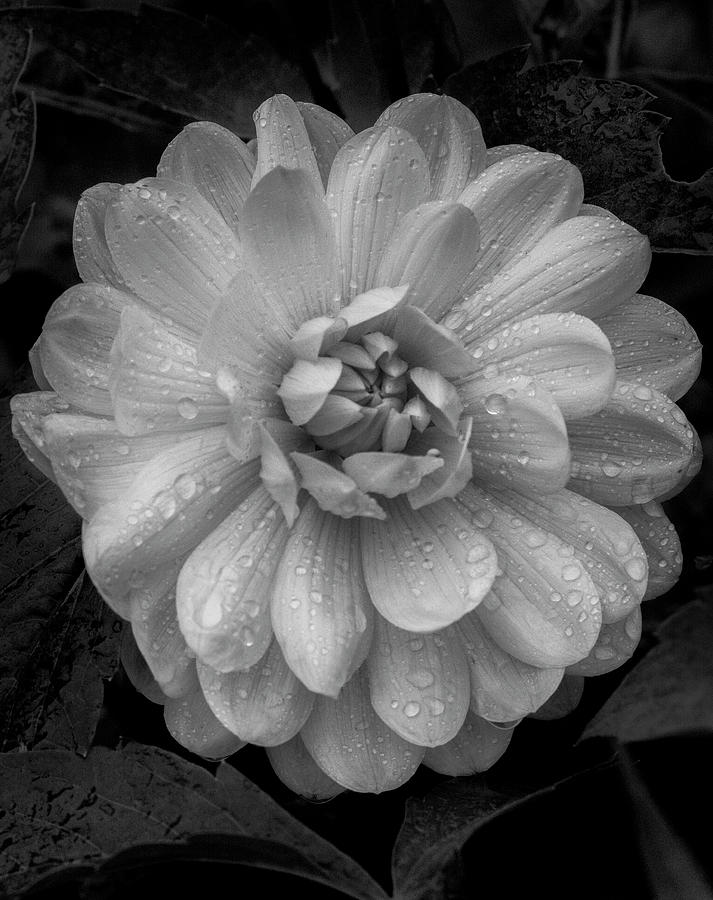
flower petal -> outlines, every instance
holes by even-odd
[[[224,726],[215,716],[206,701],[200,687],[197,683],[193,691],[189,694],[177,699],[169,699],[164,706],[164,717],[167,728],[172,737],[184,748],[205,758],[220,759],[230,756],[238,750],[245,746],[245,742]]]
[[[171,141],[162,155],[157,170],[158,177],[166,178],[194,187],[218,212],[229,227],[236,232],[242,206],[250,190],[255,160],[242,140],[226,128],[211,122],[191,122]]]
[[[46,454],[51,460],[56,479],[65,496],[83,518],[90,519],[100,506],[119,498],[149,461],[175,444],[175,436],[168,434],[147,435],[128,439],[117,428],[114,421],[70,413],[49,414],[42,423]]]
[[[122,186],[107,210],[105,226],[107,242],[115,265],[128,287],[162,319],[198,335],[202,331],[212,308],[223,294],[237,271],[238,248],[235,236],[215,210],[194,188],[166,179],[157,178]]]
[[[267,757],[279,779],[292,791],[312,801],[319,801],[331,799],[346,790],[322,771],[307,750],[299,733],[289,741],[273,747],[266,748]]]
[[[365,130],[349,140],[336,154],[330,174],[326,198],[336,226],[337,243],[342,267],[342,291],[344,299],[349,299],[372,287],[377,287],[375,278],[383,251],[402,216],[426,199],[429,189],[428,169],[422,150],[412,136],[399,128],[381,127]]]
[[[262,423],[259,423],[261,468],[259,475],[264,486],[272,498],[280,507],[288,527],[291,528],[299,513],[297,498],[299,491],[299,486],[295,473],[294,466],[287,457],[281,445]],[[300,432],[297,440],[304,437]]]
[[[461,646],[450,631],[424,635],[403,631],[377,615],[374,637],[368,661],[371,702],[379,717],[394,731],[405,739],[420,746],[432,747],[445,743],[455,737],[464,722],[469,705],[470,685],[468,666]]]
[[[634,294],[643,281],[649,267],[651,255],[648,239],[626,223],[598,217],[581,216],[568,219],[552,229],[520,260],[502,271],[445,317],[442,323],[457,332],[467,345],[502,326],[535,314],[570,311],[593,317],[603,314]]]
[[[183,566],[178,577],[176,605],[181,630],[187,642],[199,660],[219,672],[248,669],[261,659],[272,639],[269,603],[272,581],[288,535],[288,528],[276,505],[261,484],[193,550]]]
[[[277,167],[302,170],[317,189],[322,190],[322,183],[319,168],[305,121],[297,104],[285,94],[277,94],[262,103],[254,113],[253,117],[256,124],[257,146],[257,163],[253,177],[253,187],[266,175]]]
[[[83,192],[75,210],[73,229],[73,245],[75,265],[83,282],[101,284],[124,290],[128,290],[127,285],[115,264],[108,246],[105,231],[105,221],[108,206],[119,197],[121,185],[110,183],[100,183]]]
[[[215,374],[199,369],[194,345],[169,331],[152,316],[137,308],[127,306],[121,314],[121,323],[112,348],[109,386],[117,425],[124,434],[136,435],[154,431],[183,431],[224,423],[228,415],[228,403],[215,386]]]
[[[600,503],[615,507],[649,502],[678,486],[682,478],[697,471],[700,464],[696,435],[680,408],[661,393],[646,386],[619,380],[609,403],[599,412],[587,418],[571,422],[568,430],[572,455],[570,488]]]
[[[39,351],[40,338],[38,338],[28,352],[28,359],[35,382],[40,391],[47,391],[52,392],[52,387],[47,379],[42,367]]]
[[[305,171],[280,168],[272,170],[254,187],[243,208],[239,233],[245,265],[255,282],[259,301],[280,326],[292,335],[303,322],[320,315],[332,315],[336,310],[340,290],[336,248],[333,225],[326,205]]]
[[[485,166],[485,146],[480,125],[474,114],[459,101],[450,96],[427,93],[418,93],[396,101],[379,116],[376,126],[391,125],[404,129],[414,136],[424,152],[429,168],[431,184],[430,196],[434,199],[454,199],[463,189]]]
[[[191,692],[195,685],[195,663],[178,625],[176,610],[176,580],[181,562],[171,562],[150,572],[145,582],[131,591],[131,629],[137,645],[162,691],[168,697],[181,697]]]
[[[367,493],[374,492],[391,498],[412,490],[419,485],[423,478],[432,472],[443,467],[444,461],[438,457],[425,455],[421,456],[408,455],[400,453],[376,452],[357,453],[345,459],[342,464],[344,472],[354,480],[359,488]]]
[[[320,106],[312,103],[298,101],[296,105],[301,115],[314,152],[323,184],[326,189],[332,164],[338,150],[354,135],[354,131],[344,120]]]
[[[562,667],[539,668],[528,664],[510,655],[489,635],[475,611],[463,617],[454,628],[464,650],[469,667],[471,694],[470,706],[473,713],[489,721],[501,722],[519,719],[537,710],[557,688],[565,672]]]
[[[456,435],[458,423],[463,411],[463,406],[458,392],[454,386],[438,372],[418,366],[410,369],[408,374],[411,381],[424,401],[435,425],[447,434]]]
[[[372,610],[361,572],[361,552],[357,522],[325,514],[311,499],[305,505],[290,534],[278,564],[272,592],[271,613],[275,634],[290,667],[304,684],[315,693],[336,696],[355,669],[363,660],[370,641]]]
[[[298,359],[286,374],[277,392],[283,403],[286,411],[295,425],[304,425],[317,413],[338,381],[342,371],[341,360],[329,358],[319,358],[314,361],[310,361]]]
[[[633,654],[640,640],[642,625],[641,607],[635,607],[627,617],[616,622],[603,625],[596,643],[587,657],[568,667],[567,674],[574,675],[593,676],[607,673],[623,665]]]
[[[525,375],[488,379],[475,375],[459,384],[458,390],[465,406],[464,413],[474,419],[470,445],[473,474],[489,481],[523,489],[550,492],[561,489],[567,482],[570,469],[570,455],[567,430],[561,411],[547,390]]]
[[[649,600],[664,594],[676,584],[680,576],[682,568],[681,544],[675,528],[666,515],[660,504],[651,501],[641,506],[617,507],[616,511],[633,529],[641,543],[648,559],[648,580],[643,600]]]
[[[223,427],[194,432],[155,457],[143,468],[120,498],[101,507],[86,526],[83,536],[83,548],[86,565],[94,583],[106,599],[119,598],[126,594],[136,574],[189,552],[220,523],[255,486],[259,463],[255,461],[239,466],[225,448]]]
[[[134,307],[130,296],[112,287],[99,284],[79,284],[64,292],[54,303],[48,313],[37,345],[43,373],[54,389],[69,402],[84,410],[100,415],[113,415],[112,401],[108,390],[110,351],[118,329],[122,309]]]
[[[419,308],[433,318],[440,318],[460,296],[459,292],[475,263],[479,246],[479,224],[474,215],[463,204],[432,201],[418,206],[406,213],[398,224],[385,249],[373,282],[386,285],[409,284],[408,303]]]
[[[512,738],[515,729],[505,729],[498,727],[469,711],[462,727],[456,736],[446,744],[427,749],[422,763],[434,771],[444,775],[457,776],[473,775],[487,770],[492,767],[505,752]]]
[[[413,306],[404,306],[396,311],[393,336],[397,343],[399,356],[414,365],[421,365],[428,369],[432,369],[449,378],[469,375],[479,364],[464,347],[460,340],[448,329],[436,324],[425,313]]]
[[[296,452],[290,454],[298,468],[302,478],[301,485],[316,501],[321,510],[333,513],[340,518],[369,517],[384,519],[385,514],[377,502],[359,489],[352,479],[329,464],[313,456]]]
[[[555,535],[543,532],[533,548],[528,543],[528,534],[532,529],[517,507],[504,503],[501,493],[491,494],[471,482],[459,495],[456,503],[469,518],[469,528],[483,529],[496,548],[500,574],[495,578],[490,591],[479,608],[478,616],[492,638],[509,654],[534,666],[546,668],[559,668],[578,661],[589,653],[599,633],[601,625],[601,609],[597,591],[583,564],[574,555],[574,549]]]
[[[357,792],[376,793],[394,789],[404,783],[413,775],[422,759],[424,750],[406,741],[386,726],[376,714],[371,704],[366,674],[363,666],[343,688],[336,700],[322,695],[317,696],[313,711],[301,734],[306,748],[319,767],[332,779],[346,788]]]
[[[565,674],[559,686],[552,696],[534,713],[530,713],[530,718],[547,721],[559,719],[568,715],[576,709],[582,697],[584,688],[584,677],[580,675]]]
[[[246,741],[263,746],[272,746],[283,743],[296,735],[305,723],[313,707],[315,697],[302,684],[288,666],[275,640],[260,661],[247,670],[221,673],[198,661],[197,666],[198,676],[208,705],[223,725]]]
[[[531,151],[524,153],[511,155],[491,164],[473,181],[468,184],[458,198],[458,202],[473,212],[481,227],[480,252],[474,263],[469,283],[471,291],[488,282],[507,265],[521,259],[556,225],[578,214],[584,191],[581,174],[575,166],[555,154]]]
[[[553,534],[574,549],[574,554],[586,568],[599,594],[604,622],[612,622],[629,614],[644,598],[647,582],[647,561],[645,552],[634,529],[617,513],[566,489],[551,495],[533,494],[528,496],[509,490],[497,490],[492,493],[512,509],[533,528],[523,536],[527,545],[533,548],[545,540],[545,532]]]
[[[12,415],[11,425],[12,435],[18,442],[28,460],[51,481],[57,481],[48,452],[44,430],[44,424],[48,416],[54,413],[64,413],[70,410],[70,404],[54,392],[48,390],[14,395],[9,402]]]
[[[701,367],[702,348],[694,330],[677,310],[660,300],[646,295],[638,294],[598,319],[597,323],[611,341],[618,374],[621,379],[640,383],[655,389],[675,400],[683,396],[696,380]]]
[[[528,154],[534,152],[534,148],[526,145],[518,144],[509,144],[497,145],[487,148],[486,153],[486,168],[508,157],[524,153]]]
[[[613,390],[616,377],[614,357],[607,337],[597,325],[585,317],[572,313],[554,313],[534,316],[506,326],[481,343],[471,345],[468,350],[479,365],[478,374],[486,378],[499,376],[527,374],[549,391],[566,419],[583,417],[598,411],[606,404]]]
[[[442,459],[444,464],[442,468],[424,477],[419,485],[409,491],[408,498],[413,509],[418,509],[443,498],[455,497],[468,482],[472,476],[472,465],[469,444],[472,432],[472,419],[463,419],[457,436],[448,435],[436,428],[427,428],[421,435],[414,434],[409,443],[409,449],[411,453],[419,452],[426,455],[437,450],[437,458]]]
[[[383,522],[363,519],[361,526],[364,574],[372,601],[381,614],[395,626],[411,631],[427,632],[446,627],[477,606],[490,588],[495,576],[497,559],[490,541],[475,529],[452,500],[446,499],[417,510],[412,509],[404,496],[385,503],[388,519]]]
[[[152,703],[163,706],[169,698],[163,692],[154,677],[143,655],[136,644],[131,628],[124,628],[121,633],[120,650],[119,658],[124,672],[133,688]],[[193,683],[191,690],[193,690],[197,682],[194,665],[192,676]]]

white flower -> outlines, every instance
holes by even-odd
[[[75,255],[82,280],[51,308],[32,358],[41,392],[14,398],[15,431],[27,453],[60,487],[84,519],[83,546],[88,572],[111,607],[129,621],[173,735],[190,749],[218,758],[249,742],[267,746],[275,770],[288,785],[311,796],[329,796],[344,788],[378,792],[404,783],[421,762],[451,775],[484,770],[503,753],[512,731],[496,727],[537,711],[568,673],[591,675],[612,669],[630,656],[639,636],[641,599],[666,589],[678,578],[678,539],[657,501],[679,490],[699,466],[698,438],[674,402],[692,384],[700,364],[700,346],[686,321],[665,303],[637,293],[650,263],[647,238],[602,209],[586,206],[579,170],[558,156],[515,145],[486,150],[476,117],[452,98],[421,94],[391,105],[373,127],[355,136],[345,122],[316,106],[273,96],[256,112],[257,160],[236,136],[209,122],[190,125],[166,148],[156,176],[132,185],[99,184],[82,195],[75,220]],[[126,659],[138,680],[137,654]]]

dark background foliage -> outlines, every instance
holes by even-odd
[[[713,747],[713,512],[711,363],[705,355],[702,377],[681,404],[702,438],[706,454],[702,475],[666,508],[682,538],[685,571],[676,589],[646,605],[644,638],[632,661],[616,673],[589,680],[579,708],[561,721],[528,720],[518,727],[509,752],[486,776],[452,780],[422,770],[403,788],[379,797],[345,794],[326,804],[308,803],[279,784],[258,748],[247,748],[222,765],[206,764],[176,746],[165,730],[160,710],[131,688],[118,663],[119,627],[82,574],[77,520],[58,492],[24,461],[3,420],[0,448],[0,840],[0,896],[105,898],[213,891],[225,877],[238,897],[305,889],[311,897],[422,898],[494,896],[710,898],[713,867],[706,816],[713,800],[709,761]],[[588,196],[644,230],[658,249],[644,290],[683,311],[706,345],[713,272],[713,188],[705,170],[713,164],[713,4],[694,0],[238,0],[231,4],[185,0],[138,9],[133,2],[66,3],[50,9],[0,0],[0,300],[5,315],[0,333],[0,376],[7,394],[32,389],[22,365],[53,299],[78,280],[71,249],[71,220],[80,192],[98,181],[131,181],[152,172],[165,144],[191,118],[214,118],[250,138],[252,109],[275,90],[313,100],[346,116],[355,129],[368,126],[389,102],[411,91],[444,89],[475,108],[490,143],[517,141],[560,152],[583,168]],[[636,87],[622,88],[597,79],[617,79]],[[13,82],[29,52],[20,85]],[[656,154],[660,135],[665,173]]]

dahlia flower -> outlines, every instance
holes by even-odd
[[[215,123],[191,123],[168,145],[154,176],[129,185],[100,184],[83,193],[75,215],[74,250],[81,282],[54,302],[30,359],[41,391],[13,398],[15,434],[30,459],[54,480],[83,519],[83,550],[88,573],[106,602],[132,626],[124,660],[135,682],[164,706],[166,725],[180,744],[211,759],[229,755],[248,742],[265,746],[277,775],[291,788],[311,797],[392,789],[407,780],[422,762],[441,773],[463,774],[486,770],[505,750],[516,722],[539,709],[567,677],[605,673],[630,657],[641,633],[640,602],[667,589],[678,577],[681,548],[659,502],[681,489],[697,470],[700,456],[696,434],[675,402],[698,375],[701,348],[686,321],[664,302],[637,293],[651,263],[648,239],[605,210],[585,204],[578,168],[558,156],[515,144],[486,149],[476,116],[453,98],[419,93],[389,106],[373,127],[355,135],[343,120],[318,106],[275,95],[255,112],[257,140],[248,145]]]

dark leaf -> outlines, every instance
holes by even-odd
[[[136,844],[181,840],[196,834],[246,835],[287,845],[292,858],[302,858],[313,875],[360,900],[385,897],[383,892],[358,865],[292,818],[270,798],[237,772],[221,764],[218,780],[201,768],[158,748],[131,745],[119,751],[94,746],[85,759],[62,750],[39,750],[21,754],[6,754],[0,757],[0,832],[5,853],[0,859],[0,875],[5,877],[8,890],[24,888],[41,876],[69,865],[96,863]]]
[[[556,152],[573,162],[582,172],[587,202],[602,205],[649,236],[654,249],[691,252],[713,252],[713,169],[693,183],[675,182],[665,172],[658,143],[667,118],[644,108],[653,97],[642,88],[615,81],[602,80],[578,75],[579,64],[568,60],[549,63],[521,72],[527,56],[527,47],[513,49],[489,61],[474,64],[447,78],[442,90],[458,98],[473,110],[482,124],[487,144],[523,143],[544,151]]]
[[[30,209],[19,212],[17,208],[17,200],[27,174],[33,153],[35,130],[35,112],[33,100],[29,97],[19,98],[15,89],[26,62],[30,44],[30,34],[28,29],[0,18],[0,284],[12,274],[18,245],[31,214]]]
[[[713,730],[713,607],[710,602],[692,602],[664,622],[656,634],[660,641],[624,679],[584,731],[582,738],[601,736],[615,738],[623,742],[641,741],[689,732]]]
[[[117,10],[76,10],[51,7],[37,7],[20,10],[0,11],[0,20],[32,28],[36,37],[65,53],[106,86],[193,118],[215,121],[245,136],[253,133],[252,111],[267,97],[279,91],[290,94],[294,99],[311,99],[310,91],[300,71],[264,40],[254,35],[237,32],[226,24],[215,20],[200,22],[169,10],[142,5],[136,14]]]

